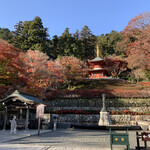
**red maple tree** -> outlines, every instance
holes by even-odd
[[[17,59],[21,51],[21,50],[18,49],[14,47],[10,44],[7,42],[3,40],[0,40],[0,73],[1,85],[2,83],[7,84],[18,84],[19,80],[19,76],[18,72],[22,72],[23,70],[22,71],[22,66],[21,62]]]
[[[125,71],[127,68],[127,62],[118,58],[117,57],[116,55],[115,57],[111,56],[110,58],[110,56],[105,59],[105,60],[107,68],[109,72],[112,76],[117,77],[121,74],[121,72]]]
[[[49,57],[45,54],[44,53],[37,50],[29,50],[25,53],[23,52],[19,54],[19,59],[22,60],[24,72],[21,74],[19,75],[24,79],[25,83],[23,88],[22,86],[22,90],[26,91],[38,96],[41,98],[44,98],[44,94],[47,89],[57,88],[59,82],[61,82],[61,73],[60,73],[62,69],[56,61],[49,60]]]
[[[125,50],[127,57],[126,61],[128,62],[128,67],[132,70],[132,74],[133,72],[135,78],[143,78],[143,80],[146,76],[145,72],[149,72],[150,74],[150,13],[144,13],[137,16],[130,20],[130,21],[123,31],[122,34],[124,37],[124,41],[121,42],[119,46],[120,46],[121,49]]]
[[[75,57],[71,56],[66,56],[62,57],[61,59],[59,59],[61,67],[63,68],[63,72],[64,80],[68,86],[68,88],[71,88],[72,83],[78,80],[84,79],[86,76],[87,78],[88,72],[87,73],[88,69],[86,65],[79,59]]]

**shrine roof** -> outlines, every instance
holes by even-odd
[[[88,61],[90,62],[95,62],[105,60],[99,57],[97,57],[91,60]]]
[[[107,68],[92,68],[94,69],[90,69],[93,70],[105,70]]]
[[[96,69],[92,69],[88,70],[89,72],[102,71],[109,71],[105,68],[94,68]]]
[[[15,92],[14,92],[10,95],[9,95],[3,99],[1,101],[0,99],[0,103],[4,103],[14,99],[17,100],[19,100],[25,103],[30,104],[47,104],[45,102],[34,96],[29,95],[25,93],[20,92],[16,90]]]

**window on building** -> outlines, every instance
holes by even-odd
[[[100,72],[100,76],[103,76],[102,72],[101,74]]]
[[[92,75],[95,76],[95,74]]]

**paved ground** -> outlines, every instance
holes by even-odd
[[[56,131],[52,131],[42,134],[39,136],[36,135],[19,139],[17,140],[11,139],[12,141],[1,143],[0,144],[0,150],[110,150],[110,139],[108,131],[94,130],[86,130],[76,129],[72,130],[66,129],[61,129]],[[134,150],[136,145],[136,138],[135,131],[130,131],[129,134],[130,146],[131,150]],[[125,146],[113,146],[115,150],[125,150]],[[2,138],[1,134],[0,136],[0,140]],[[150,141],[149,143],[149,147],[150,145]]]
[[[10,130],[4,130],[6,131],[0,130],[0,145],[2,143],[6,143],[6,142],[14,140],[23,138],[28,137],[35,135],[39,134],[38,133],[38,131],[36,130],[27,130],[29,131],[22,130],[18,130],[16,134],[10,134]],[[51,132],[51,130],[40,130],[40,133],[43,133],[41,134]]]
[[[0,130],[0,150],[34,150],[32,149],[37,150],[42,150],[44,147],[44,150],[48,148],[46,147],[41,145],[41,146],[26,144],[12,144],[8,142],[13,141],[18,141],[25,138],[29,138],[31,136],[37,136],[37,132],[38,134],[37,130],[30,130],[25,132],[24,130],[20,130],[16,132],[18,133],[14,134],[10,134],[10,131],[8,130],[4,131]],[[51,130],[41,130],[40,133],[43,133],[41,134],[51,132]]]

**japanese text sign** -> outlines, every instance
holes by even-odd
[[[43,118],[44,116],[44,109],[45,105],[41,104],[37,106],[36,109],[36,118]]]

